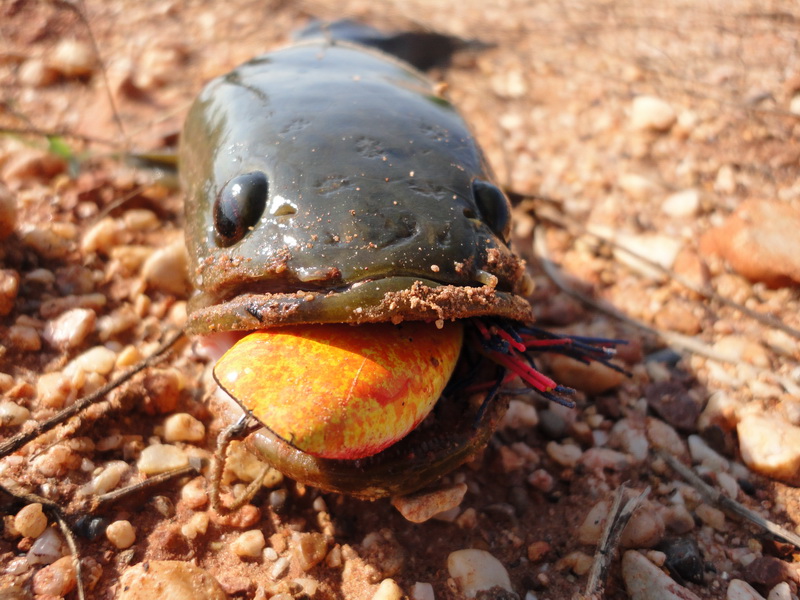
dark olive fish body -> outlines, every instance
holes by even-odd
[[[490,315],[529,321],[531,308],[521,296],[529,284],[522,262],[509,249],[510,207],[503,193],[493,184],[484,157],[463,120],[446,100],[436,94],[429,80],[411,66],[384,53],[347,42],[316,39],[266,54],[209,83],[191,109],[181,140],[180,165],[186,196],[187,239],[193,280],[199,292],[190,302],[190,330],[196,333],[254,329],[291,323],[362,322],[445,319]]]
[[[523,263],[508,247],[511,226],[510,203],[494,183],[483,155],[463,120],[423,74],[408,64],[378,50],[345,41],[316,38],[264,55],[209,83],[191,108],[183,133],[179,158],[186,197],[186,232],[192,278],[198,291],[189,304],[189,332],[197,334],[261,330],[289,324],[362,323],[451,320],[485,316],[525,323],[531,321],[531,307],[523,297],[532,287]],[[456,395],[452,402],[438,402],[433,426],[429,420],[379,453],[357,460],[318,457],[296,448],[291,436],[279,437],[266,428],[249,438],[248,447],[291,478],[322,488],[368,498],[410,493],[457,467],[485,445],[507,406],[494,401],[485,412]],[[222,381],[239,381],[214,371],[221,388],[231,391]],[[373,45],[384,47],[396,40],[377,36]],[[338,399],[320,399],[339,415]],[[317,416],[299,417],[313,423]],[[235,400],[252,411],[240,397]]]

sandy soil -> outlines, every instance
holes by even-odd
[[[118,370],[154,349],[167,329],[181,325],[188,290],[141,274],[152,253],[182,239],[181,196],[153,172],[118,159],[122,150],[159,151],[174,144],[189,103],[205,81],[280,43],[309,19],[348,16],[388,29],[427,28],[489,43],[484,51],[461,53],[449,68],[433,73],[472,126],[503,186],[526,197],[516,207],[515,247],[528,259],[537,287],[532,300],[542,327],[631,340],[619,359],[633,375],[611,391],[592,392],[593,372],[581,372],[569,382],[582,390],[575,412],[556,411],[538,402],[539,426],[499,431],[481,458],[447,479],[466,483],[469,490],[457,514],[420,525],[408,524],[387,501],[367,503],[299,486],[278,476],[238,521],[212,518],[204,533],[185,534],[209,508],[186,478],[105,510],[107,521],[129,520],[137,533],[134,545],[121,550],[105,538],[78,540],[91,577],[91,598],[115,598],[120,576],[129,566],[157,558],[191,561],[213,574],[231,598],[295,597],[369,599],[389,576],[410,596],[417,582],[431,583],[437,599],[462,597],[446,566],[451,551],[484,548],[502,562],[519,597],[563,599],[582,591],[595,545],[582,539],[580,527],[591,508],[624,483],[638,491],[651,486],[651,512],[665,515],[682,489],[693,519],[685,531],[658,535],[698,541],[705,565],[699,583],[686,583],[699,598],[723,598],[731,578],[755,579],[745,566],[754,557],[772,555],[797,568],[800,553],[729,517],[718,523],[654,452],[654,438],[638,460],[619,423],[645,433],[654,419],[674,425],[682,440],[697,434],[729,460],[741,462],[735,427],[738,417],[750,411],[797,419],[798,341],[630,262],[580,228],[618,239],[661,236],[678,245],[676,270],[759,312],[769,312],[791,327],[800,328],[798,287],[769,288],[750,282],[699,249],[699,238],[748,198],[768,198],[798,205],[798,117],[789,110],[800,84],[799,9],[791,1],[657,2],[414,0],[377,3],[360,0],[232,2],[87,2],[83,19],[67,5],[9,0],[0,9],[0,130],[62,132],[67,162],[47,152],[42,136],[16,134],[0,137],[1,177],[18,206],[14,232],[3,245],[3,266],[17,273],[19,290],[0,325],[3,398],[25,407],[39,421],[106,380],[107,371],[49,380],[43,373],[64,373],[71,360],[97,345],[110,349]],[[190,413],[206,427],[201,441],[175,443],[190,455],[208,459],[220,424],[204,400],[208,387],[203,361],[184,343],[157,367],[116,395],[123,407],[44,436],[3,461],[1,475],[59,503],[74,517],[89,511],[79,488],[111,461],[127,461],[120,486],[142,479],[135,466],[144,446],[163,439],[167,414]],[[558,290],[541,269],[531,246],[535,222],[549,223],[543,239],[574,287],[655,328],[688,336],[717,353],[713,359],[591,309]],[[797,533],[800,529],[799,489],[731,466],[741,502]],[[10,516],[0,539],[0,590],[19,585],[18,598],[29,598],[36,570],[19,567],[33,540],[15,534]],[[631,121],[634,97],[655,96],[671,105],[677,120],[664,131],[637,129]],[[70,307],[93,311],[86,333],[53,341],[47,325]],[[557,448],[613,447],[626,457],[613,467],[562,460]],[[256,559],[241,559],[229,547],[243,530],[262,529],[273,552]],[[55,50],[63,37],[75,38],[88,51],[83,70],[70,74]],[[697,207],[680,217],[663,210],[667,197],[696,189]],[[608,598],[628,598],[616,558],[606,588]],[[87,27],[91,29],[109,84],[107,89]],[[667,387],[676,403],[660,406]],[[21,507],[9,500],[5,510],[13,516]],[[3,438],[17,431],[17,425],[0,428]],[[562,228],[545,214],[572,224]]]

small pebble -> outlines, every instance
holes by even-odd
[[[659,568],[641,554],[633,550],[629,550],[624,553],[622,564],[622,575],[630,600],[700,600],[698,596],[686,588],[680,585],[668,576]]]
[[[417,582],[412,586],[411,593],[411,600],[435,600],[435,596],[433,587],[430,583],[422,582]]]
[[[187,413],[177,413],[168,417],[164,423],[164,439],[168,442],[182,441],[197,442],[202,441],[205,437],[205,427],[202,422]]]
[[[791,485],[800,485],[800,428],[789,424],[785,420],[771,416],[753,414],[744,416],[738,424],[737,430],[742,458],[747,466],[757,473],[780,480]]]
[[[372,598],[372,600],[401,600],[404,596],[403,592],[399,585],[391,578],[387,578],[382,581]]]
[[[79,369],[87,373],[97,373],[101,375],[107,375],[113,370],[116,360],[116,353],[112,350],[103,346],[96,346],[81,354],[67,364],[62,372],[68,376],[73,376]]]
[[[674,573],[685,580],[700,584],[703,583],[703,577],[705,569],[705,563],[697,542],[694,538],[686,537],[679,538],[668,538],[656,547],[665,555],[665,563],[671,573]]]
[[[72,239],[67,231],[63,231],[56,227],[54,222],[47,226],[24,226],[20,232],[20,239],[23,244],[31,249],[44,258],[57,260],[60,259],[66,259],[73,246]]]
[[[701,198],[699,189],[691,188],[672,194],[665,199],[661,206],[661,210],[666,214],[674,218],[686,218],[696,216],[700,207],[700,202]]]
[[[791,593],[791,589],[788,583],[782,582],[777,585],[771,589],[767,597],[767,600],[791,600],[792,596]]]
[[[103,470],[92,478],[89,482],[78,489],[78,495],[89,496],[105,494],[115,488],[119,483],[122,477],[130,468],[126,462],[122,461],[111,461],[105,466]]]
[[[662,515],[662,511],[648,501],[637,511],[633,515],[623,531],[620,540],[621,546],[627,548],[650,548],[655,546],[663,539],[666,527]]]
[[[195,512],[192,516],[181,528],[181,532],[183,536],[190,540],[193,540],[199,536],[204,535],[207,531],[210,518],[206,512]]]
[[[755,589],[745,582],[739,579],[732,579],[727,587],[726,600],[765,600]]]
[[[43,596],[48,595],[56,597],[63,597],[70,593],[77,585],[77,581],[76,572],[72,556],[64,556],[51,564],[46,566],[38,571],[33,578],[33,590],[35,594]]]
[[[20,65],[17,75],[19,83],[24,86],[28,86],[36,88],[45,87],[55,82],[59,78],[59,73],[50,66],[46,64],[44,60],[40,58],[30,58]]]
[[[257,529],[243,532],[231,543],[230,547],[232,552],[241,558],[260,558],[263,551],[266,545],[266,541],[263,532]]]
[[[660,419],[648,417],[646,423],[646,430],[647,438],[654,448],[668,452],[679,458],[688,458],[688,450],[685,442],[675,429]]]
[[[749,280],[763,282],[772,287],[795,285],[800,281],[800,237],[796,234],[800,227],[800,210],[794,204],[773,200],[749,199],[742,202],[722,226],[707,231],[700,239],[700,251],[702,255],[719,254],[740,274]]]
[[[82,77],[91,75],[96,65],[96,61],[94,53],[90,44],[80,40],[69,38],[65,38],[60,41],[47,58],[48,65],[59,73],[67,77]]]
[[[509,401],[509,406],[498,428],[503,429],[507,428],[512,429],[524,429],[536,427],[540,423],[536,409],[532,404],[518,400],[513,399]]]
[[[181,468],[188,465],[189,461],[187,456],[182,449],[172,445],[162,444],[154,444],[147,447],[143,450],[137,463],[137,467],[140,472],[149,475],[153,475]]]
[[[13,347],[20,351],[35,352],[41,350],[41,339],[37,330],[33,327],[26,325],[12,325],[7,332],[7,342]]]
[[[11,401],[0,401],[0,427],[15,427],[21,425],[30,418],[30,411],[25,407]]]
[[[569,553],[559,560],[556,567],[558,569],[568,569],[576,575],[580,576],[586,574],[592,568],[593,558],[585,553],[580,551],[574,551]]]
[[[150,255],[142,266],[141,273],[143,280],[147,283],[148,287],[178,296],[185,296],[190,288],[188,280],[188,265],[185,242],[181,239],[157,250]]]
[[[585,364],[563,355],[546,355],[542,354],[541,359],[551,373],[553,378],[563,385],[577,389],[591,396],[601,394],[617,386],[625,380],[626,376],[598,362],[593,362]]]
[[[297,535],[295,542],[294,551],[299,563],[300,567],[303,571],[308,571],[324,560],[328,552],[328,546],[326,536],[320,533],[302,533]]]
[[[90,309],[76,308],[66,311],[46,324],[43,334],[44,339],[54,348],[61,350],[76,348],[82,344],[86,338],[94,329],[96,318],[96,312]]]
[[[719,532],[725,532],[727,529],[724,513],[720,510],[707,504],[703,503],[696,507],[695,514],[707,525]]]
[[[499,560],[486,551],[478,549],[466,549],[453,552],[448,556],[447,565],[449,574],[456,582],[463,595],[467,598],[475,598],[482,591],[488,591],[495,587],[499,587],[509,592],[513,592],[508,572]]]
[[[698,435],[689,435],[688,440],[689,450],[694,463],[702,465],[716,471],[727,471],[730,467],[729,461],[710,448],[706,442]]]
[[[16,228],[17,216],[17,205],[16,196],[0,181],[0,241],[7,239]]]
[[[90,227],[83,236],[80,243],[82,252],[85,255],[96,253],[109,254],[112,248],[120,244],[122,240],[119,226],[117,222],[110,217],[105,217]]]
[[[798,571],[794,563],[790,563],[773,556],[758,556],[745,567],[743,575],[745,580],[750,584],[769,589],[785,581],[793,581],[795,584],[800,585],[800,571]]]
[[[47,526],[48,522],[47,518],[43,511],[41,503],[32,503],[22,508],[16,515],[14,519],[14,528],[24,537],[37,538],[44,532]]]
[[[128,568],[120,579],[119,592],[116,600],[152,600],[157,599],[182,600],[227,600],[227,596],[214,577],[205,570],[188,562],[180,561],[166,561],[150,560]]]
[[[429,491],[403,496],[399,496],[392,499],[393,506],[409,521],[415,523],[422,523],[438,514],[451,509],[460,505],[467,491],[467,484],[462,483],[444,487],[431,492]]]
[[[148,393],[141,408],[148,414],[167,414],[173,412],[178,405],[181,391],[184,385],[184,380],[180,373],[174,368],[165,368],[161,369],[152,369],[146,374],[143,384]]]
[[[559,444],[551,440],[546,446],[546,451],[549,457],[561,466],[571,468],[577,465],[583,453],[580,447],[573,444]]]
[[[60,558],[65,554],[66,547],[60,535],[54,527],[48,527],[41,535],[37,537],[27,554],[27,561],[29,565],[44,564],[51,564]]]
[[[117,548],[121,550],[126,549],[133,545],[136,539],[136,533],[134,528],[130,522],[126,520],[118,520],[109,524],[105,533],[108,540]]]
[[[12,269],[0,269],[0,316],[5,316],[11,313],[14,308],[19,291],[19,286],[20,278],[18,273]]]
[[[198,510],[204,507],[208,502],[208,494],[206,488],[206,482],[204,477],[196,477],[184,485],[181,489],[181,501],[187,505],[191,510]]]
[[[659,132],[663,132],[670,129],[677,119],[677,114],[670,104],[660,98],[652,96],[642,95],[634,98],[631,109],[630,122],[632,129],[637,130],[649,130]]]
[[[611,430],[610,443],[615,447],[621,448],[635,458],[638,463],[642,462],[648,457],[649,449],[649,444],[644,427],[644,423],[638,422],[628,418],[624,418],[614,424]]]

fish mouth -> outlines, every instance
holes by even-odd
[[[498,317],[520,322],[531,322],[533,318],[530,304],[522,297],[514,293],[499,290],[490,285],[476,286],[451,285],[414,277],[399,276],[359,282],[342,289],[327,291],[300,291],[288,293],[244,293],[218,303],[213,303],[208,296],[202,293],[195,295],[189,302],[187,332],[196,336],[227,331],[248,331],[293,324],[351,323],[355,324],[385,322],[399,323],[405,320],[422,321],[450,320],[486,316]]]

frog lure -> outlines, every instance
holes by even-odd
[[[179,161],[185,194],[190,274],[197,290],[188,307],[188,332],[200,337],[216,361],[213,374],[222,391],[264,426],[245,440],[249,449],[292,479],[324,489],[369,499],[413,493],[457,467],[483,448],[507,408],[497,392],[517,377],[543,397],[569,405],[569,391],[538,371],[532,356],[539,352],[560,353],[584,361],[609,362],[615,341],[558,336],[535,328],[527,296],[533,289],[523,261],[510,249],[511,208],[465,122],[420,71],[406,61],[399,39],[353,23],[340,23],[311,32],[294,45],[260,56],[208,84],[192,106],[182,134]]]

